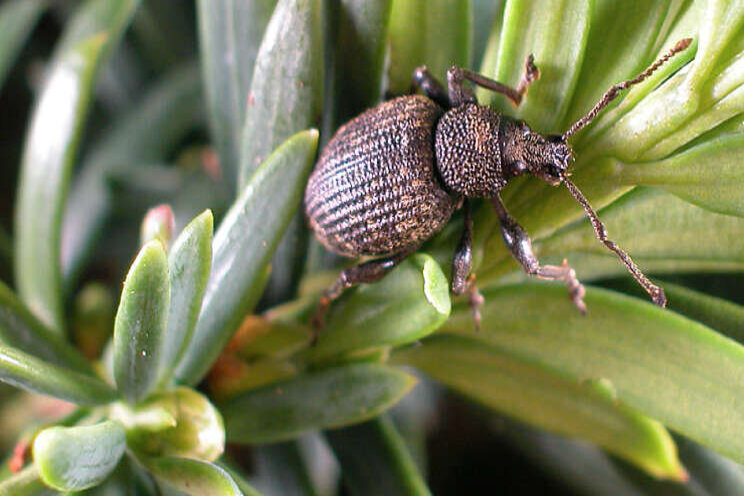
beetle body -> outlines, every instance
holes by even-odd
[[[528,164],[543,164],[542,155],[552,162],[555,146],[521,122],[515,121],[486,106],[468,103],[447,110],[425,96],[411,95],[396,98],[368,110],[340,128],[324,149],[306,188],[305,202],[308,219],[319,240],[330,250],[344,256],[385,256],[414,249],[443,228],[464,197],[492,198],[505,186],[509,178],[528,171]],[[527,152],[534,157],[522,157]]]
[[[624,89],[644,80],[674,54],[689,47],[691,40],[685,39],[635,78],[611,87],[589,113],[574,124],[563,135],[544,135],[532,131],[526,123],[509,118],[486,106],[479,105],[472,90],[464,85],[466,81],[503,94],[516,105],[520,103],[529,85],[540,76],[531,56],[527,59],[523,79],[515,89],[465,69],[453,67],[447,73],[448,91],[422,67],[415,71],[412,82],[428,96],[410,95],[396,98],[370,109],[341,127],[325,147],[309,180],[305,195],[306,214],[318,240],[330,250],[347,257],[371,256],[380,258],[344,270],[335,283],[322,297],[314,321],[316,331],[320,329],[327,308],[345,289],[360,283],[376,281],[446,225],[455,210],[465,206],[464,229],[453,260],[451,290],[456,294],[469,293],[477,327],[480,318],[477,308],[483,301],[469,276],[472,264],[472,223],[468,198],[489,198],[499,219],[504,241],[515,259],[529,275],[564,281],[577,308],[584,314],[584,289],[565,260],[561,266],[539,264],[526,232],[507,211],[499,193],[511,178],[524,174],[535,176],[554,186],[563,184],[583,207],[599,240],[618,257],[638,282],[661,307],[667,303],[664,292],[647,278],[627,254],[608,238],[607,231],[586,199],[570,179],[568,169],[574,158],[567,139],[586,125]]]

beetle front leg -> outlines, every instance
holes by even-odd
[[[583,300],[585,289],[576,276],[576,274],[564,258],[562,265],[558,266],[552,265],[541,265],[534,254],[529,236],[523,228],[509,214],[499,196],[492,197],[492,202],[500,220],[502,233],[505,243],[514,257],[523,267],[526,273],[543,279],[554,280],[563,280],[568,288],[570,297],[582,315],[586,313],[586,306]]]
[[[451,67],[447,73],[447,79],[449,94],[449,100],[453,108],[467,102],[477,103],[474,92],[469,88],[465,87],[463,83],[467,80],[476,85],[502,94],[508,98],[515,107],[519,106],[531,83],[539,79],[540,71],[534,64],[534,55],[529,55],[525,62],[524,73],[518,85],[514,88],[467,69],[455,66]]]
[[[387,258],[369,261],[353,267],[343,270],[332,286],[326,290],[319,302],[315,313],[312,319],[313,334],[312,341],[314,343],[325,323],[325,318],[331,303],[342,295],[344,291],[362,283],[372,283],[380,280],[412,252],[408,251]]]
[[[452,293],[459,296],[468,293],[469,299],[469,304],[471,309],[476,330],[480,329],[481,317],[479,309],[485,301],[478,290],[475,281],[475,274],[470,274],[472,267],[472,221],[471,206],[468,200],[464,199],[464,227],[462,236],[455,253],[453,260],[451,287]]]

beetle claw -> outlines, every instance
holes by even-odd
[[[474,325],[476,332],[479,332],[481,327],[481,318],[480,307],[484,304],[485,300],[481,293],[479,292],[475,282],[476,278],[475,274],[471,274],[468,279],[467,284],[468,301],[472,313]]]

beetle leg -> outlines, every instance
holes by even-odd
[[[582,299],[585,293],[584,287],[577,278],[574,270],[570,267],[565,259],[561,266],[549,265],[541,265],[534,254],[529,236],[526,232],[511,216],[506,209],[500,197],[497,195],[492,198],[492,202],[500,220],[502,233],[505,242],[514,257],[523,267],[526,273],[543,279],[554,280],[563,280],[568,288],[570,296],[575,305],[582,314],[586,314],[586,307]]]
[[[439,81],[430,73],[425,65],[415,68],[412,78],[411,87],[411,93],[415,93],[416,89],[420,88],[424,93],[428,97],[444,108],[451,108],[450,100],[447,92]]]
[[[464,204],[464,229],[453,259],[451,290],[455,295],[463,295],[467,289],[467,280],[472,267],[472,221],[470,203],[466,198]]]
[[[316,341],[319,333],[325,323],[325,317],[329,309],[331,303],[342,295],[344,291],[362,283],[372,283],[381,279],[409,255],[412,251],[408,251],[386,258],[369,261],[344,270],[341,273],[333,285],[325,291],[319,302],[315,313],[312,319],[313,333],[312,343]]]
[[[479,308],[484,302],[482,295],[479,293],[475,284],[475,274],[470,274],[472,267],[472,221],[471,206],[469,201],[465,198],[464,203],[464,229],[453,259],[451,290],[455,295],[462,295],[468,292],[469,302],[471,308],[476,329],[480,329],[480,323],[481,319]]]
[[[454,107],[458,106],[464,103],[477,103],[474,92],[470,89],[464,87],[463,82],[467,80],[476,85],[505,95],[512,103],[516,107],[520,104],[530,84],[539,78],[540,74],[539,70],[534,64],[534,58],[531,54],[525,61],[524,73],[516,88],[504,84],[472,71],[460,67],[454,66],[449,69],[447,73],[447,78],[450,104]]]

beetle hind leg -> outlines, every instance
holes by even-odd
[[[313,330],[312,343],[316,342],[319,334],[325,323],[325,318],[332,302],[340,297],[344,291],[362,283],[372,283],[380,280],[409,255],[411,250],[385,258],[374,260],[360,264],[350,268],[343,270],[333,285],[326,290],[319,301],[316,311],[312,318],[312,324]]]
[[[541,265],[533,252],[530,238],[524,229],[509,214],[499,196],[492,197],[492,202],[501,222],[502,235],[507,246],[516,260],[522,265],[526,273],[542,279],[553,280],[563,280],[569,292],[570,297],[581,314],[586,314],[586,306],[583,300],[585,289],[577,278],[574,270],[570,266],[564,258],[561,266],[549,265]]]

